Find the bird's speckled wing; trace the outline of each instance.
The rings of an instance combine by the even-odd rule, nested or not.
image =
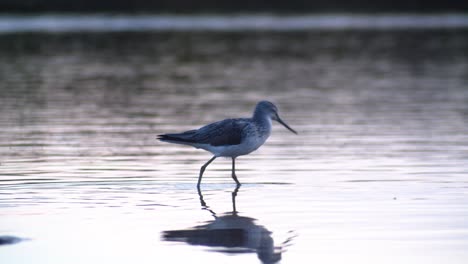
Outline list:
[[[193,136],[194,142],[205,144],[209,144],[213,146],[232,145],[237,145],[241,143],[242,137],[242,130],[246,127],[247,123],[241,119],[227,119],[222,121],[216,122],[205,126],[197,130]]]
[[[192,130],[177,134],[168,134],[160,136],[162,140],[173,141],[179,141],[180,143],[184,143],[209,144],[213,146],[234,145],[240,144],[242,140],[243,130],[248,124],[245,119],[228,119],[209,124],[197,130]]]

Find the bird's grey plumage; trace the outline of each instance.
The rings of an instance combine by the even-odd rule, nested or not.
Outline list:
[[[180,133],[174,133],[158,135],[158,139],[165,142],[188,145],[198,148],[201,148],[213,153],[213,157],[201,167],[197,186],[199,187],[203,173],[206,168],[212,161],[218,157],[230,157],[232,160],[232,177],[237,184],[240,185],[235,174],[235,159],[239,156],[246,155],[259,148],[267,139],[270,135],[272,123],[272,119],[280,123],[292,132],[297,134],[298,133],[281,120],[278,114],[278,108],[270,102],[266,101],[260,101],[256,106],[252,118],[227,119],[206,125],[196,130],[191,130]]]
[[[219,121],[205,126],[197,130],[190,130],[182,133],[178,133],[159,135],[158,138],[163,141],[182,144],[208,144],[213,146],[236,145],[240,144],[242,139],[244,129],[248,124],[247,119],[227,119],[225,120]]]

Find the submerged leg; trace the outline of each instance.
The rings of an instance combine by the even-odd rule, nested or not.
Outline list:
[[[212,158],[201,167],[197,186],[198,188],[200,185],[203,174],[207,166],[215,159],[216,159],[216,156],[213,156]]]
[[[235,171],[235,159],[236,158],[232,157],[232,177],[238,186],[240,186],[241,185],[236,176]]]

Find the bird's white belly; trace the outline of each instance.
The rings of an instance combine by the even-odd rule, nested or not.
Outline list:
[[[218,157],[236,157],[248,154],[254,151],[264,144],[268,136],[263,137],[248,137],[239,144],[237,145],[230,145],[214,146],[205,144],[197,146],[195,146],[209,151]]]

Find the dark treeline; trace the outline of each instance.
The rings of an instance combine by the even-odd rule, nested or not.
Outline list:
[[[150,13],[167,12],[184,13],[207,12],[278,12],[276,13],[289,12],[302,13],[309,12],[464,12],[468,11],[468,1],[454,0],[394,0],[390,1],[378,0],[312,0],[308,1],[304,0],[195,0],[79,0],[0,0],[0,12],[5,13],[54,12],[146,12]]]

